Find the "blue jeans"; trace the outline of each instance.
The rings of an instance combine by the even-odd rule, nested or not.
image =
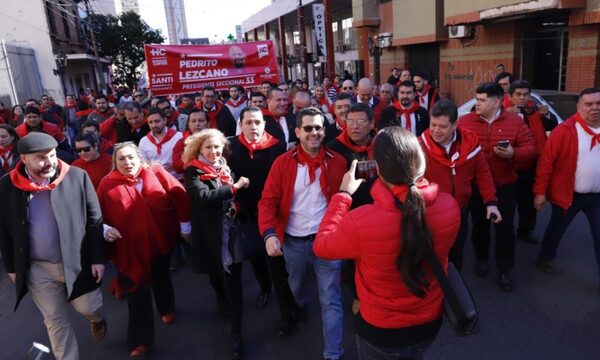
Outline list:
[[[552,204],[552,211],[550,221],[546,229],[542,243],[542,247],[537,260],[552,260],[555,258],[559,244],[563,236],[574,217],[581,211],[585,214],[590,226],[594,245],[594,250],[599,273],[600,273],[600,193],[590,193],[586,194],[580,193],[574,193],[573,201],[570,207],[566,210],[559,206]]]
[[[434,339],[431,339],[424,342],[409,346],[400,348],[384,348],[378,347],[368,342],[356,334],[357,351],[359,360],[400,360],[404,359],[415,360],[422,359],[423,354],[432,343]]]
[[[288,274],[288,283],[298,306],[305,306],[308,302],[307,275],[309,266],[312,265],[316,275],[322,319],[322,327],[325,347],[323,355],[325,359],[339,359],[343,353],[342,345],[343,325],[343,316],[340,279],[341,265],[341,260],[332,261],[324,260],[316,256],[313,251],[314,235],[307,238],[299,238],[286,235],[283,247],[283,253]]]

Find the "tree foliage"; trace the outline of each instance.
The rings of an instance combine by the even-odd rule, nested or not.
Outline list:
[[[159,30],[152,29],[149,25],[142,20],[139,15],[133,12],[126,12],[118,16],[93,14],[88,17],[88,25],[95,35],[99,51],[102,55],[110,58],[112,63],[116,68],[114,72],[117,81],[133,88],[140,76],[139,66],[145,61],[144,48],[144,44],[160,44],[164,42],[164,38]]]

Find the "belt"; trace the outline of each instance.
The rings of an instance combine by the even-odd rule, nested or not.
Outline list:
[[[297,236],[293,236],[286,233],[285,236],[286,237],[291,238],[295,240],[304,241],[311,241],[315,239],[316,235],[317,234],[312,234],[305,236],[300,236],[302,237]]]

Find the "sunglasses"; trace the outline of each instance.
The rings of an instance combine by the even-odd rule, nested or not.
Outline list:
[[[352,90],[355,88],[351,87],[344,87],[341,89],[346,90]]]
[[[90,151],[91,150],[91,146],[86,146],[88,147],[76,148],[76,152],[79,153],[85,152],[86,153]]]
[[[158,109],[162,112],[161,113],[171,109],[173,107],[169,105],[170,106],[163,107],[165,108],[160,108]]]
[[[302,128],[305,132],[310,133],[314,130],[317,130],[315,131],[319,132],[324,128],[321,126],[317,125],[313,126],[307,125],[306,126],[302,126]]]

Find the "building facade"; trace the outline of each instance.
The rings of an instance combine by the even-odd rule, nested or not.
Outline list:
[[[349,70],[355,78],[365,76],[384,81],[394,67],[410,69],[414,72],[424,72],[443,94],[460,104],[473,96],[474,89],[480,83],[493,80],[497,72],[496,65],[501,64],[517,78],[527,79],[535,88],[577,92],[586,87],[600,85],[599,62],[600,0],[488,0],[474,1],[452,0],[333,0],[333,20],[331,24],[334,41],[327,44],[335,52],[336,74]],[[284,14],[278,14],[268,8],[280,8],[280,0],[247,19],[243,24],[246,40],[270,38],[265,33],[279,30],[277,24],[282,17],[289,26],[285,27],[286,49],[290,53],[297,50],[290,45],[298,28],[298,1]],[[311,48],[310,24],[303,15],[308,37],[293,46]],[[311,1],[302,1],[302,9],[309,14]],[[276,34],[270,36],[278,41],[281,58],[285,57],[281,51],[282,44]],[[302,72],[295,71],[298,76],[304,76]]]
[[[164,6],[167,23],[168,35],[171,45],[181,44],[181,39],[187,39],[188,36],[185,9],[183,0],[164,0]]]

